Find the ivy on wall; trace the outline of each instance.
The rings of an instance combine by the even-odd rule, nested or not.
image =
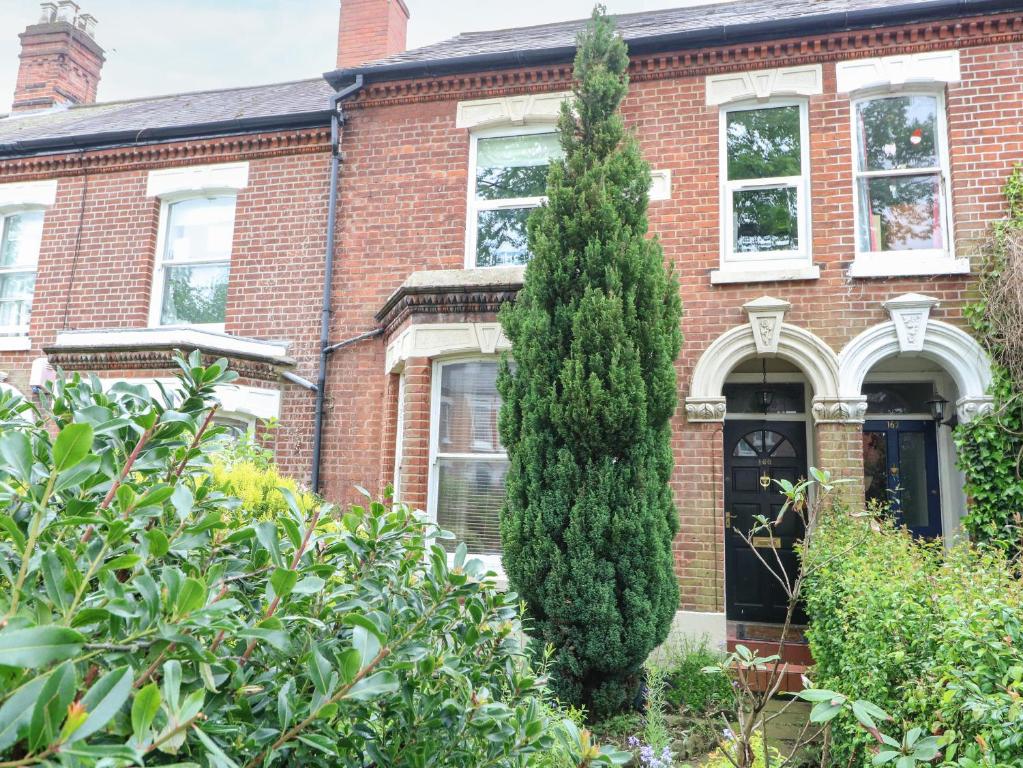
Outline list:
[[[956,428],[955,439],[960,465],[966,477],[965,491],[970,499],[969,509],[963,523],[973,540],[993,542],[1019,553],[1023,548],[1023,379],[1023,166],[1017,166],[1005,185],[1009,216],[993,225],[981,266],[978,300],[966,309],[966,315],[975,333],[992,357],[994,410]]]

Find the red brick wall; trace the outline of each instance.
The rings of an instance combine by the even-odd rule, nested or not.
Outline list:
[[[384,58],[405,50],[409,13],[403,0],[341,0],[341,10],[338,43],[337,68],[346,68]]]
[[[50,107],[59,104],[87,104],[95,102],[101,70],[104,60],[101,49],[87,34],[67,23],[55,23],[29,26],[21,36],[22,48],[12,110],[14,112]]]

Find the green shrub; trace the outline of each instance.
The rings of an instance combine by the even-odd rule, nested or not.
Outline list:
[[[522,596],[538,641],[558,648],[551,676],[560,697],[602,717],[633,705],[638,692],[642,665],[651,651],[665,639],[679,602],[671,544],[678,524],[670,486],[672,470],[671,420],[676,404],[675,362],[681,343],[679,286],[665,268],[660,244],[647,237],[646,214],[650,172],[618,111],[627,90],[628,49],[599,9],[579,41],[575,63],[576,97],[563,107],[559,125],[565,160],[552,162],[547,185],[548,202],[530,215],[528,230],[531,258],[517,302],[503,306],[500,316],[516,366],[503,365],[498,385],[503,398],[499,429],[510,460],[501,523],[504,563],[510,583]]]
[[[302,490],[293,478],[282,476],[276,466],[269,462],[262,465],[250,460],[227,460],[217,453],[213,458],[210,470],[214,482],[220,490],[239,501],[239,513],[249,520],[263,520],[272,519],[289,514],[289,505],[285,493],[289,493],[304,512],[308,513],[316,506],[317,500],[314,494]]]
[[[886,522],[853,518],[839,510],[829,514],[806,558],[817,566],[804,592],[811,623],[807,634],[816,664],[815,685],[876,704],[894,717],[897,731],[919,727],[926,733],[941,733],[948,760],[962,766],[1023,766],[1023,585],[1002,553],[963,544],[946,553],[939,544],[922,543]],[[840,764],[856,756],[864,762],[873,737],[845,716],[834,722],[834,750]]]
[[[142,764],[221,768],[267,766],[522,766],[560,740],[578,765],[612,762],[571,726],[557,727],[543,703],[543,687],[522,654],[516,597],[497,590],[493,578],[459,552],[452,567],[421,514],[375,502],[342,515],[326,504],[307,511],[285,489],[286,512],[264,520],[247,520],[211,476],[207,453],[217,433],[205,430],[215,387],[234,378],[223,361],[204,367],[197,354],[180,361],[182,392],[153,399],[144,388],[118,383],[105,392],[96,380],[59,379],[44,396],[42,414],[9,397],[0,401],[0,703],[0,763],[6,766],[52,765],[113,768]]]
[[[683,642],[680,646],[670,651],[663,664],[665,672],[665,700],[675,709],[683,709],[698,715],[713,714],[730,710],[735,702],[734,690],[728,677],[720,674],[709,674],[703,671],[707,667],[715,666],[720,662],[721,654],[710,649],[705,642],[695,643]]]

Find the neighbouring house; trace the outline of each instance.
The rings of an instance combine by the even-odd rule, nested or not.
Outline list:
[[[269,434],[283,467],[341,501],[354,497],[353,487],[394,485],[398,497],[429,512],[481,556],[500,566],[498,519],[506,462],[496,431],[496,365],[506,343],[494,313],[516,295],[528,257],[523,222],[544,194],[544,168],[559,152],[554,119],[571,86],[573,44],[584,20],[467,35],[406,52],[403,0],[342,0],[337,69],[304,82],[93,104],[103,58],[91,18],[67,0],[43,4],[43,18],[25,31],[14,113],[0,123],[0,371],[29,398],[54,366],[147,383],[171,377],[173,348],[228,356],[243,377],[224,397],[223,420],[242,431],[275,417],[281,425]],[[920,535],[954,537],[966,502],[951,437],[952,426],[990,408],[988,362],[961,317],[971,290],[971,255],[990,222],[1004,214],[1001,186],[1023,154],[1023,13],[1018,0],[746,0],[619,16],[617,25],[631,48],[631,87],[624,114],[653,170],[649,218],[680,281],[685,311],[675,434],[679,631],[723,640],[770,638],[783,597],[735,533],[782,503],[767,481],[804,476],[811,464],[853,480],[852,494],[887,503]],[[798,530],[791,520],[782,528],[777,555],[791,566]],[[329,269],[329,322],[322,326],[325,276]]]

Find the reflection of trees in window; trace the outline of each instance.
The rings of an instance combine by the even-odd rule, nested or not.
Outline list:
[[[857,109],[861,131],[860,154],[860,169],[864,171],[935,167],[939,165],[936,141],[936,98],[928,96],[881,98],[859,103]]]
[[[733,211],[735,226],[735,252],[752,252],[782,250],[796,250],[798,246],[798,207],[796,190],[790,187],[736,192],[733,198]]]
[[[792,106],[729,112],[728,117],[727,139],[728,175],[729,180],[798,176],[801,172],[800,123],[799,107]]]
[[[185,323],[196,324],[217,324],[224,323],[228,283],[226,267],[203,270],[194,268],[181,267],[167,269],[164,304],[161,321],[165,324]],[[199,275],[200,271],[217,273],[215,274]]]

